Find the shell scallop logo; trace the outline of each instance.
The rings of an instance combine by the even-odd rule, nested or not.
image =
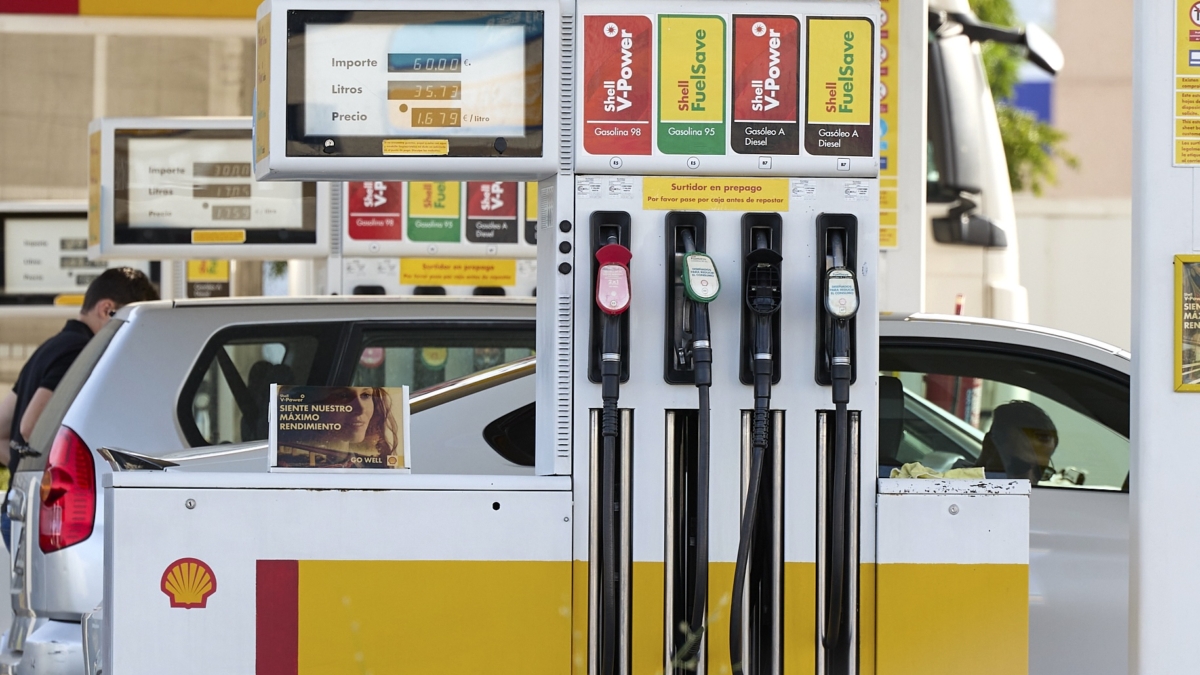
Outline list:
[[[207,600],[217,590],[217,581],[211,567],[203,561],[193,558],[182,558],[170,564],[163,574],[161,581],[161,589],[170,599],[171,608],[206,608]]]

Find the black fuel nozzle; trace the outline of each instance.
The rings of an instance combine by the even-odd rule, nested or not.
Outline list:
[[[746,285],[746,302],[751,311],[760,316],[772,315],[779,310],[781,305],[781,267],[782,255],[768,247],[766,234],[758,231],[755,235],[755,247],[746,257],[747,266]]]
[[[766,232],[757,232],[754,239],[755,247],[746,257],[745,301],[754,318],[753,335],[753,351],[750,355],[754,379],[756,399],[770,396],[769,389],[774,369],[773,360],[771,315],[777,313],[781,306],[781,255],[769,247]]]

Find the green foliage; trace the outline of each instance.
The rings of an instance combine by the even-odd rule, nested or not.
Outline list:
[[[1067,137],[1065,133],[1044,122],[1039,121],[1031,114],[1003,103],[1011,98],[1024,57],[1023,50],[1014,46],[995,43],[985,43],[981,51],[993,99],[997,102],[996,109],[1003,145],[1006,155],[1010,184],[1014,191],[1029,190],[1040,196],[1045,186],[1057,184],[1057,171],[1056,160],[1073,169],[1079,167],[1078,159],[1063,147]],[[1016,18],[1010,0],[970,0],[971,8],[982,21],[1003,26],[1016,25]]]
[[[1062,145],[1066,138],[1066,134],[1050,125],[1040,121],[1031,113],[999,102],[996,108],[1011,186],[1014,191],[1029,190],[1036,195],[1042,195],[1045,184],[1057,184],[1056,159],[1073,169],[1078,168],[1078,159],[1063,149]]]

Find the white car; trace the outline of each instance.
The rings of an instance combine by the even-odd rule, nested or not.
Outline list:
[[[265,455],[244,463],[236,449],[265,438],[268,386],[271,382],[314,385],[411,386],[414,392],[531,356],[535,342],[533,301],[526,299],[455,297],[396,298],[339,296],[316,298],[246,298],[145,303],[125,307],[85,348],[63,380],[37,426],[30,443],[42,456],[23,459],[14,479],[8,514],[13,519],[11,584],[14,621],[0,652],[0,672],[82,675],[85,671],[82,620],[102,599],[104,510],[102,480],[113,469],[98,451],[107,448],[156,458],[196,447],[215,446],[229,469],[266,470]],[[415,472],[507,474],[532,472],[495,451],[482,438],[489,422],[517,410],[534,398],[533,378],[520,378],[489,390],[490,396],[441,405],[413,417],[410,441],[423,446],[447,448],[412,467]],[[473,387],[469,380],[431,397],[446,401]],[[414,396],[414,409],[431,396]]]
[[[86,673],[82,620],[101,600],[103,524],[99,478],[114,464],[147,462],[186,468],[257,471],[266,469],[265,427],[260,418],[269,381],[429,387],[414,403],[413,443],[443,448],[438,464],[412,467],[418,473],[531,473],[534,413],[531,351],[534,328],[534,304],[515,302],[360,300],[323,298],[300,302],[265,299],[156,303],[127,309],[88,348],[68,375],[35,433],[34,448],[51,448],[45,504],[37,489],[43,468],[26,463],[16,478],[15,529],[13,599],[17,617],[0,660],[11,672]],[[944,316],[884,317],[880,324],[881,472],[914,460],[938,470],[977,463],[993,409],[1009,400],[1029,400],[1051,416],[1060,438],[1050,471],[1034,489],[1031,504],[1030,611],[1030,673],[1126,673],[1127,658],[1129,354],[1098,342],[1031,326]],[[73,484],[64,494],[53,486]],[[56,484],[56,473],[72,478]]]
[[[1030,401],[1046,412],[1056,426],[1059,443],[1051,459],[1053,469],[1030,492],[1030,675],[1125,675],[1128,671],[1128,528],[1130,447],[1129,352],[1090,339],[1027,325],[959,316],[884,317],[880,323],[881,413],[880,466],[885,471],[902,462],[918,461],[937,470],[976,464],[993,408],[1012,400]]]

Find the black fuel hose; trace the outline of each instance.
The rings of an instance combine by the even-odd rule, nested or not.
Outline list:
[[[600,504],[602,550],[601,554],[602,622],[601,675],[615,675],[617,610],[616,587],[617,577],[616,526],[616,466],[620,364],[620,326],[619,317],[605,314],[604,318],[603,349],[601,366],[603,407],[601,417],[602,450],[601,459],[601,493]]]
[[[753,263],[746,281],[747,303],[755,317],[752,355],[755,403],[752,418],[751,457],[750,472],[741,527],[738,553],[736,559],[729,636],[731,666],[735,675],[745,672],[742,637],[743,629],[742,606],[744,602],[744,590],[756,526],[764,462],[769,436],[769,414],[773,369],[771,315],[780,307],[778,254],[770,251],[766,234],[760,231],[756,234],[752,256],[758,256],[759,263]]]
[[[832,651],[840,646],[845,597],[844,592],[847,554],[846,547],[846,516],[847,470],[849,446],[847,401],[835,401],[834,455],[832,488],[830,589],[825,631],[825,647]],[[835,328],[834,338],[837,342],[844,332]],[[838,386],[836,379],[833,387]]]
[[[764,460],[769,434],[768,418],[769,414],[771,380],[773,372],[772,363],[769,358],[758,358],[770,355],[770,322],[766,315],[760,315],[756,318],[754,374],[755,406],[752,415],[752,448],[749,480],[741,527],[738,552],[736,560],[730,622],[730,654],[733,673],[745,673],[742,639],[743,627],[742,606],[744,602],[744,589],[757,522],[757,509],[759,504]]]
[[[831,317],[830,368],[833,399],[835,406],[833,474],[831,501],[831,547],[829,600],[826,615],[824,644],[827,650],[832,651],[841,647],[841,633],[845,608],[845,593],[846,565],[848,557],[846,527],[848,479],[849,423],[847,408],[851,376],[850,345],[848,320]],[[834,235],[831,239],[832,267],[837,268],[846,266],[842,237]]]
[[[709,502],[711,426],[710,387],[712,380],[711,368],[712,354],[707,303],[689,301],[693,312],[693,366],[699,401],[697,449],[695,568],[692,607],[685,641],[674,657],[673,662],[680,665],[692,659],[699,651],[705,629],[708,579]],[[695,253],[696,247],[691,230],[683,229],[681,233],[685,254]]]

